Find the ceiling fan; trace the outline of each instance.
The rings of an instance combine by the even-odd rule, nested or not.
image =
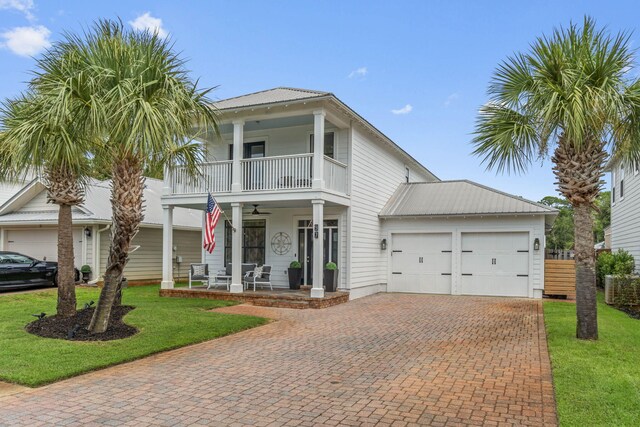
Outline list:
[[[270,212],[260,212],[258,209],[259,204],[253,204],[254,208],[254,209],[251,213],[251,215],[269,215],[272,213]]]

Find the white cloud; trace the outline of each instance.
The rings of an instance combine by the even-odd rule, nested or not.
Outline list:
[[[165,37],[169,34],[162,26],[162,19],[151,16],[149,11],[137,17],[134,21],[129,21],[129,23],[135,30],[142,31],[148,30],[151,32],[156,32],[161,37]]]
[[[460,98],[459,92],[458,94],[457,92],[448,96],[444,102],[444,106],[447,107],[448,107],[453,104],[456,100]]]
[[[403,107],[399,109],[392,109],[391,112],[396,115],[402,115],[410,113],[413,109],[412,105],[408,104]]]
[[[35,18],[31,11],[33,10],[34,6],[33,0],[0,0],[0,10],[6,10],[10,9],[18,11],[24,14],[28,20],[34,20]]]
[[[15,54],[28,57],[33,56],[50,47],[51,43],[49,39],[51,32],[49,29],[43,26],[28,26],[26,27],[16,27],[0,34],[1,41],[0,47],[9,49]]]
[[[359,77],[364,77],[368,72],[368,71],[367,67],[361,67],[351,72],[348,76],[348,78]]]

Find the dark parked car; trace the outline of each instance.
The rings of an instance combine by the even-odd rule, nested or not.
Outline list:
[[[25,255],[13,252],[0,251],[0,290],[14,290],[32,287],[45,286],[57,286],[57,262],[41,261]],[[75,273],[76,281],[79,281],[79,271],[76,269]]]

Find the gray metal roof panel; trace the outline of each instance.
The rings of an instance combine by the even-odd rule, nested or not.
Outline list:
[[[462,215],[531,214],[553,214],[557,211],[547,206],[470,181],[464,180],[421,183],[415,183],[401,184],[380,213],[381,217],[449,216]]]
[[[329,92],[324,92],[312,90],[286,87],[280,87],[217,101],[213,104],[216,109],[223,110],[248,107],[281,102],[294,101],[331,95]]]

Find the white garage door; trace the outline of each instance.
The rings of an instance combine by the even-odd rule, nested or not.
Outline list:
[[[529,283],[529,234],[525,232],[502,232],[498,233],[462,233],[462,240],[460,294],[469,295],[506,296],[528,297]]]
[[[392,240],[392,270],[391,281],[388,287],[388,292],[434,293],[443,294],[451,294],[451,259],[452,239],[450,233],[424,234],[394,234]]]
[[[41,260],[45,259],[49,261],[57,261],[57,229],[26,229],[24,230],[6,230],[7,241],[6,250],[11,251],[18,252]],[[82,262],[81,256],[82,250],[82,229],[74,229],[73,233],[74,239],[74,247],[75,265],[79,268]]]

